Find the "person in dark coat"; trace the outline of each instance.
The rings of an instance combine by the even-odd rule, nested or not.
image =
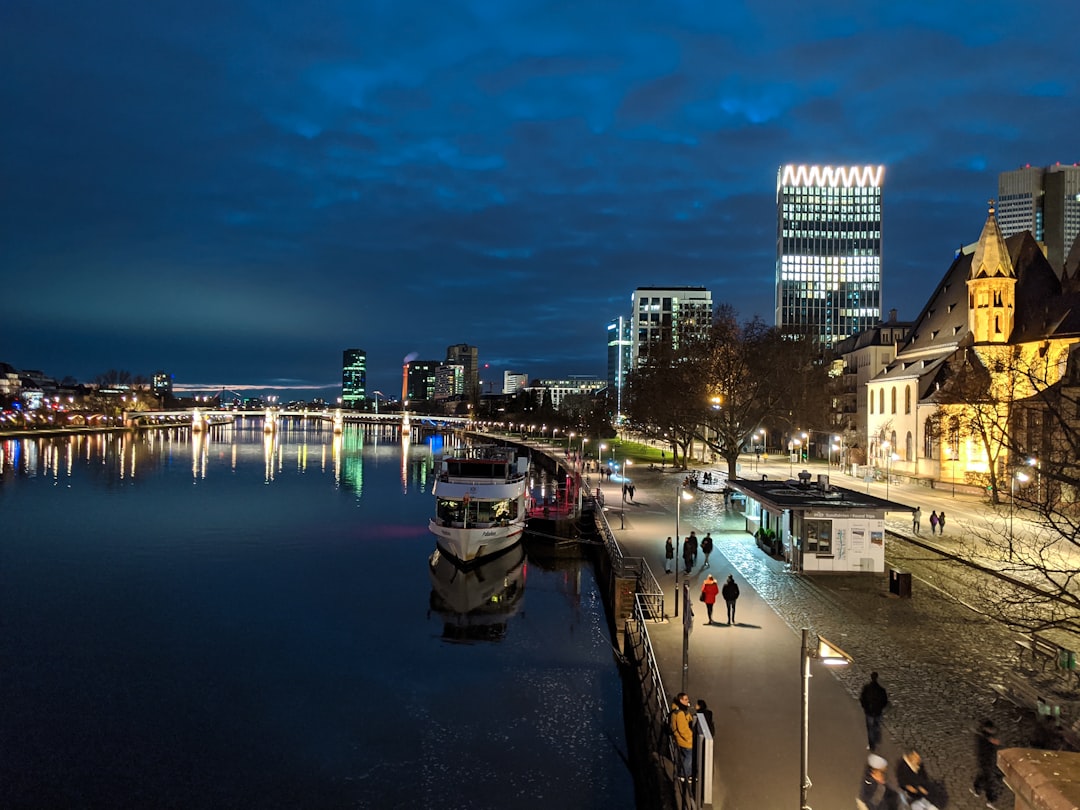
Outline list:
[[[981,794],[985,795],[988,807],[992,807],[998,796],[999,791],[996,761],[997,751],[1000,745],[996,727],[992,720],[986,719],[980,725],[976,738],[976,759],[977,771],[973,786],[969,791],[978,798]]]
[[[930,787],[925,770],[922,765],[921,755],[916,750],[910,750],[897,762],[896,773],[897,784],[909,804],[918,799],[927,799]]]
[[[887,691],[878,683],[878,673],[876,671],[870,673],[870,681],[862,688],[859,699],[865,715],[868,744],[868,750],[875,751],[880,743],[881,739],[881,722],[882,714],[888,703]]]
[[[896,792],[886,782],[887,761],[878,755],[871,753],[868,758],[859,793],[856,799],[856,807],[860,810],[898,810],[899,804],[899,798]]]
[[[668,536],[665,545],[665,573],[670,573],[674,558],[674,547],[672,537]]]
[[[708,708],[706,701],[702,699],[696,700],[696,713],[699,717],[703,717],[713,737],[715,738],[715,728],[713,714],[712,710]]]
[[[946,517],[943,509],[938,515],[938,530],[940,535],[944,534],[945,525],[946,521]]]
[[[736,602],[739,596],[739,590],[738,586],[735,582],[732,575],[729,575],[722,588],[721,593],[725,601],[727,609],[728,625],[734,624],[735,620],[735,612]]]
[[[690,574],[693,564],[693,551],[689,543],[689,538],[684,539],[683,552],[683,559],[684,561],[686,574]]]
[[[710,533],[707,533],[700,543],[700,548],[704,556],[704,562],[702,567],[706,568],[710,567],[709,557],[712,552],[714,547],[714,543]]]
[[[693,563],[696,564],[697,560],[699,545],[699,541],[694,531],[691,532],[687,542],[691,546]]]

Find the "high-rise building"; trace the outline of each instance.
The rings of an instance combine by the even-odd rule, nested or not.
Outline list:
[[[443,363],[433,360],[411,360],[404,365],[403,372],[402,401],[404,407],[434,400],[436,371]]]
[[[623,412],[623,397],[627,373],[630,372],[633,355],[633,344],[629,319],[620,315],[607,325],[607,383],[609,392],[614,392],[617,419]]]
[[[173,387],[173,375],[162,370],[154,372],[152,380],[152,392],[159,397],[167,397],[171,395]]]
[[[779,169],[777,183],[777,242],[775,306],[775,325],[787,334],[810,336],[824,346],[831,346],[849,336],[869,329],[882,321],[882,200],[883,166],[822,166],[784,165]]]
[[[437,368],[435,374],[433,399],[438,400],[443,400],[461,397],[465,393],[464,380],[464,367],[459,364],[451,364],[447,363]]]
[[[528,386],[528,378],[526,374],[514,371],[504,371],[504,381],[502,391],[503,394],[514,394]]]
[[[1080,166],[1058,164],[1043,168],[1027,166],[999,174],[998,187],[997,217],[1002,234],[1005,238],[1026,230],[1030,231],[1043,248],[1047,259],[1060,277],[1067,256],[1080,231]]]
[[[458,344],[447,347],[445,364],[450,365],[459,365],[463,367],[464,394],[470,398],[479,394],[478,358],[478,351],[477,347],[464,344]]]
[[[342,404],[348,408],[354,408],[366,401],[366,351],[361,349],[346,349],[343,353],[342,394]]]
[[[631,331],[633,366],[643,364],[653,348],[662,346],[678,353],[688,340],[706,336],[712,324],[712,305],[711,292],[703,287],[641,287],[634,290],[632,302],[633,310],[629,325]]]

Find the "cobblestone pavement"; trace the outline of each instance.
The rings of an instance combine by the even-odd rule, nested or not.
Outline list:
[[[717,549],[794,630],[806,626],[842,647],[856,662],[834,673],[856,699],[871,670],[877,670],[890,698],[884,724],[897,745],[913,747],[921,752],[931,773],[946,780],[953,808],[985,807],[968,792],[974,769],[974,729],[981,718],[992,718],[1000,728],[1003,747],[1030,745],[1034,730],[1032,720],[1004,701],[999,701],[988,684],[1002,681],[1016,662],[1015,634],[989,618],[974,612],[952,595],[935,586],[944,567],[962,567],[890,534],[887,564],[912,572],[912,597],[901,599],[888,594],[888,574],[835,574],[804,576],[786,573],[783,562],[770,558],[741,530],[742,515],[724,512],[720,498],[702,504],[687,524],[713,531]],[[1011,798],[998,800],[998,808],[1011,806]]]

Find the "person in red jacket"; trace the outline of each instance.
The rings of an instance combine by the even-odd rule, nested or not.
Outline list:
[[[713,608],[719,594],[720,589],[718,584],[714,577],[710,574],[706,578],[702,586],[701,593],[701,600],[705,603],[708,616],[707,624],[713,624],[712,616]]]

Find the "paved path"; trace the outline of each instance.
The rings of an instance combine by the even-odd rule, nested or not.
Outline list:
[[[1007,631],[916,579],[911,600],[889,597],[887,574],[792,575],[757,548],[738,513],[725,511],[721,496],[701,492],[681,508],[680,535],[712,533],[716,546],[710,569],[701,572],[702,557],[690,576],[696,624],[689,641],[688,693],[708,701],[717,723],[714,807],[726,810],[762,810],[798,807],[800,722],[800,627],[807,627],[842,647],[856,660],[852,666],[832,670],[813,663],[810,687],[810,805],[821,810],[852,808],[866,756],[865,724],[855,696],[873,668],[890,694],[883,754],[894,764],[904,744],[920,749],[932,773],[948,779],[952,809],[984,807],[967,792],[974,770],[972,727],[983,715],[998,721],[1005,745],[1026,744],[1030,731],[1009,708],[994,705],[987,683],[1011,667],[1013,646]],[[666,610],[672,613],[676,576],[664,574],[664,538],[675,533],[675,503],[682,474],[635,468],[636,500],[626,505],[620,527],[621,483],[604,483],[609,522],[626,554],[645,558],[667,592]],[[707,626],[697,594],[709,570],[721,581],[732,572],[741,588],[735,626]],[[935,503],[952,515],[978,514],[979,498],[913,485],[890,485],[889,498],[923,506],[923,526]],[[682,625],[673,618],[648,627],[669,694],[679,691],[682,677]],[[788,477],[787,463],[765,466],[765,474]],[[864,482],[836,475],[836,484],[866,487]],[[910,518],[890,522],[890,529],[910,530]],[[870,483],[871,492],[884,497],[885,483]],[[999,800],[998,808],[1011,807],[1011,798]],[[713,618],[725,618],[722,603]]]

